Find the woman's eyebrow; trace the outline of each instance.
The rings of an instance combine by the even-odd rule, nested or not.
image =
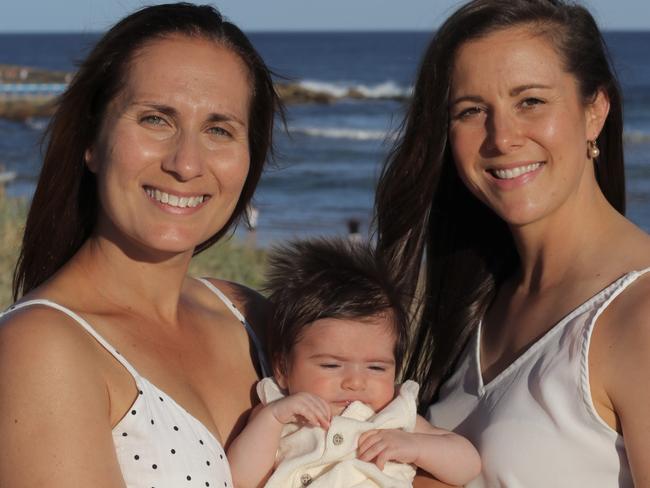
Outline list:
[[[178,111],[174,108],[170,106],[154,102],[148,101],[134,101],[129,105],[136,105],[146,107],[160,112],[166,115],[173,117],[177,115]]]
[[[247,125],[240,119],[233,114],[223,113],[210,113],[207,119],[210,122],[234,122],[243,126]]]
[[[537,83],[532,83],[530,84],[520,85],[513,88],[509,90],[509,97],[517,96],[523,92],[530,89],[551,89],[553,86]],[[474,103],[479,103],[483,102],[482,97],[475,95],[463,95],[465,96],[458,97],[450,101],[449,105],[452,106],[461,102],[465,102],[466,101]]]
[[[144,100],[146,101],[135,101],[130,105],[138,105],[148,107],[171,117],[176,117],[178,114],[178,110],[171,106]],[[209,122],[234,122],[245,127],[246,124],[239,118],[233,114],[216,112],[213,112],[208,115],[207,120]]]
[[[529,84],[522,85],[512,88],[509,92],[509,96],[516,96],[527,90],[532,89],[548,89],[552,88],[551,86],[537,83]]]
[[[463,95],[465,96],[458,97],[450,101],[449,105],[452,106],[459,103],[467,101],[475,103],[479,103],[483,102],[483,100],[480,96],[474,95]]]

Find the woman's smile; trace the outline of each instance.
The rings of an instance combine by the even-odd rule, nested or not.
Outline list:
[[[498,179],[503,180],[508,180],[517,178],[535,171],[540,168],[543,163],[539,162],[534,163],[525,164],[516,164],[511,167],[495,168],[488,169],[488,172],[494,176]]]
[[[149,198],[164,208],[183,209],[195,209],[201,206],[210,199],[210,195],[204,194],[199,194],[189,195],[182,192],[172,192],[166,191],[150,186],[143,186],[144,190]]]
[[[486,172],[494,185],[498,187],[502,190],[508,190],[521,187],[531,182],[543,171],[545,163],[538,160],[538,162],[532,162],[514,163],[507,165],[500,165],[487,168]]]

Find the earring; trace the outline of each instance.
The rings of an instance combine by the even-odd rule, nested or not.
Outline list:
[[[588,149],[588,157],[591,159],[595,159],[600,155],[600,151],[595,140],[589,140],[587,141]]]

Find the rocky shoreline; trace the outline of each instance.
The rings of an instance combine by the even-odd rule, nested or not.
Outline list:
[[[18,121],[23,121],[30,118],[47,117],[51,116],[54,112],[55,108],[56,97],[52,96],[26,96],[18,99],[4,99],[0,96],[0,118]]]
[[[35,117],[48,117],[54,113],[57,95],[51,95],[35,94],[8,95],[0,93],[0,117],[15,120],[24,120]],[[288,105],[309,103],[326,104],[333,103],[341,99],[363,99],[368,98],[358,90],[352,89],[341,95],[336,95],[323,91],[306,88],[298,83],[287,82],[289,83],[276,83],[276,89],[283,102]],[[47,70],[22,66],[0,64],[0,84],[32,84],[69,83],[73,77],[73,73]],[[388,96],[383,98],[401,101],[407,98],[402,96]]]
[[[73,73],[62,71],[55,71],[24,66],[0,64],[0,83],[67,83],[71,81]]]
[[[0,117],[15,120],[23,120],[33,117],[48,117],[54,112],[56,96],[44,94],[17,95],[0,93]],[[23,66],[0,64],[0,84],[34,84],[69,83],[73,77],[72,73],[61,71],[55,71]]]

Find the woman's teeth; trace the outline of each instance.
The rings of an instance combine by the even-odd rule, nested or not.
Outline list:
[[[204,201],[205,197],[204,195],[191,197],[181,197],[161,191],[157,189],[149,188],[144,188],[147,195],[155,200],[170,206],[182,208],[189,207],[195,207],[199,205]]]
[[[509,169],[493,169],[489,171],[499,179],[512,179],[522,175],[533,171],[539,168],[543,164],[540,162],[539,162]]]

